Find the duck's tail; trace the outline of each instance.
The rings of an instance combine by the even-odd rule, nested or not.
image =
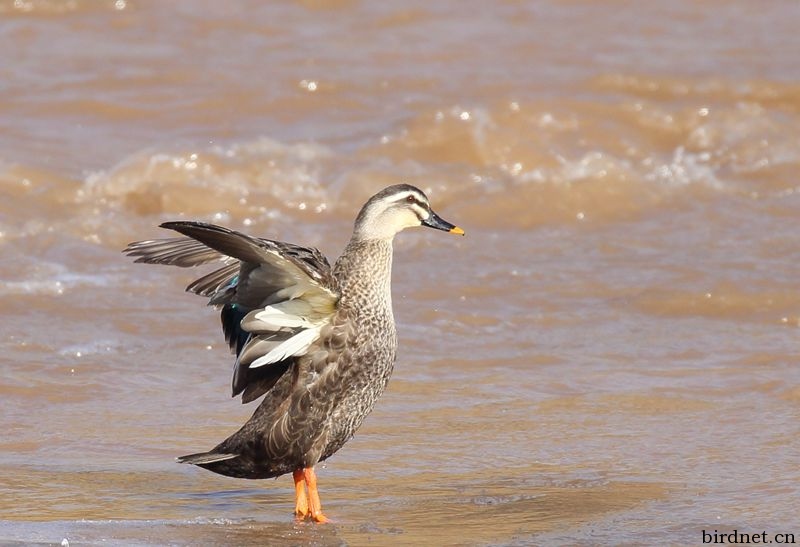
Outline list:
[[[287,472],[293,471],[291,467],[280,465],[276,466],[271,464],[267,459],[247,452],[239,453],[231,453],[222,448],[218,447],[208,452],[183,456],[176,459],[178,463],[186,463],[195,465],[216,473],[230,477],[250,479],[262,479],[276,477]]]
[[[232,459],[238,457],[238,454],[229,454],[212,451],[211,452],[207,452],[188,455],[176,458],[177,463],[186,463],[196,465],[206,465]]]

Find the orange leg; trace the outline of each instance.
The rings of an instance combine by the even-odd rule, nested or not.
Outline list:
[[[330,521],[322,512],[321,504],[319,494],[317,488],[317,481],[315,472],[313,467],[312,467],[302,469],[302,474],[308,489],[309,507],[309,512],[312,519],[319,523],[324,523]]]
[[[295,497],[296,501],[295,514],[302,519],[309,515],[309,511],[308,500],[306,492],[306,485],[302,469],[298,469],[293,472],[293,476],[295,487]]]

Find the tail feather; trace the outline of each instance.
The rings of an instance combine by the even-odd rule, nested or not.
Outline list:
[[[196,465],[210,464],[235,458],[240,455],[236,454],[216,453],[218,452],[210,452],[200,453],[183,456],[175,459],[179,463],[186,463]]]
[[[263,452],[254,452],[246,448],[239,453],[230,453],[229,450],[237,451],[237,447],[224,444],[207,452],[188,455],[177,458],[177,462],[192,464],[222,475],[236,478],[253,479],[265,479],[279,476],[293,470],[292,466],[285,462],[271,462]]]

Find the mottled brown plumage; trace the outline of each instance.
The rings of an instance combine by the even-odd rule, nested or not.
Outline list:
[[[196,222],[170,222],[161,225],[189,237],[131,243],[124,251],[141,262],[168,264],[186,267],[222,260],[224,266],[193,282],[186,290],[211,298],[209,303],[221,307],[225,336],[237,356],[232,384],[234,397],[241,392],[243,403],[264,397],[254,414],[239,430],[210,451],[178,458],[181,462],[194,464],[227,476],[255,479],[274,477],[293,471],[297,490],[297,513],[321,521],[328,520],[321,514],[313,467],[336,452],[351,438],[386,387],[393,368],[397,344],[390,289],[393,236],[404,228],[423,225],[463,235],[460,229],[442,220],[432,211],[424,193],[410,185],[393,185],[374,195],[364,206],[356,219],[353,236],[332,270],[319,250],[253,237],[217,226]],[[308,499],[302,494],[308,486]]]

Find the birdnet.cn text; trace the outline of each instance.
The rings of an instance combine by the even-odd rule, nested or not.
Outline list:
[[[702,530],[702,544],[709,544],[796,544],[795,533],[777,533],[771,534],[766,531],[756,532],[742,532],[735,529],[729,532],[714,530]]]

